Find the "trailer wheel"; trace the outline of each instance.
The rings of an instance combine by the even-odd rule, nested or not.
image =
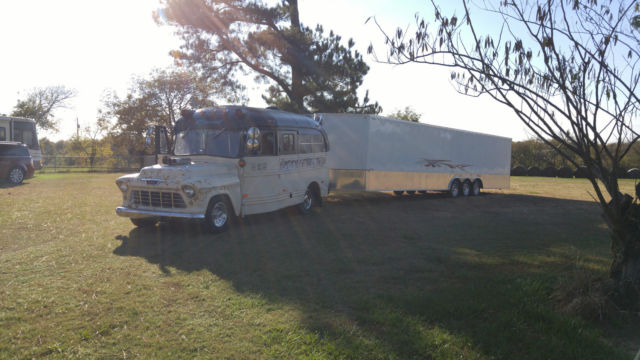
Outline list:
[[[463,196],[466,197],[470,195],[472,188],[471,182],[467,179],[463,181],[461,189],[463,191],[461,191]]]
[[[155,225],[158,219],[151,217],[148,218],[130,218],[131,222],[137,227],[143,228],[147,227],[151,227]]]
[[[306,191],[304,197],[303,202],[298,205],[298,209],[301,214],[305,215],[310,213],[314,205],[314,202],[316,197],[312,188],[309,186]]]
[[[425,190],[420,190],[418,191],[420,194],[424,194],[423,195],[427,193],[427,191]]]
[[[225,232],[228,228],[231,207],[226,197],[220,196],[214,196],[209,203],[205,216],[205,224],[208,230],[213,233],[220,233]]]
[[[405,191],[401,191],[395,190],[397,191],[393,191],[394,195],[399,196],[401,196],[404,192]]]
[[[476,196],[480,195],[481,190],[482,186],[481,181],[478,179],[477,179],[473,182],[472,186],[472,190],[471,194],[474,196]]]
[[[449,193],[452,198],[455,198],[459,196],[460,194],[461,188],[461,184],[459,180],[457,179],[455,179],[451,184],[450,186]]]
[[[406,191],[408,195],[412,196],[415,195],[416,191],[414,190],[409,190],[407,191]]]

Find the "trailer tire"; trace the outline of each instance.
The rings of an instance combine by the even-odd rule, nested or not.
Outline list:
[[[478,179],[477,179],[473,181],[471,195],[475,196],[479,196],[481,191],[482,186],[482,182]]]
[[[396,196],[400,196],[405,192],[403,191],[396,190],[392,192],[394,193],[393,194]]]
[[[452,182],[449,189],[449,193],[452,198],[456,198],[460,195],[461,189],[461,184],[459,180],[457,179],[456,179],[452,181]]]
[[[408,190],[406,191],[408,195],[413,196],[415,195],[416,191],[414,190]]]
[[[425,190],[420,190],[418,191],[419,193],[425,195],[423,194],[427,194],[427,191]]]
[[[227,198],[219,195],[213,197],[210,201],[205,214],[205,224],[208,230],[213,233],[221,233],[227,231],[231,215],[232,208]]]
[[[131,222],[137,227],[141,228],[145,228],[155,226],[156,222],[157,224],[157,219],[152,217],[148,218],[130,218]]]
[[[302,215],[306,215],[310,213],[312,209],[315,204],[316,195],[311,186],[309,186],[306,191],[302,203],[298,204],[298,210]]]
[[[462,183],[461,188],[461,192],[464,197],[468,197],[471,194],[472,188],[471,182],[467,179],[465,179]]]

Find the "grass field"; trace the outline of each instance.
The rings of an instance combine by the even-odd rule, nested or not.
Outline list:
[[[452,199],[437,194],[397,198],[385,193],[332,195],[311,216],[300,216],[289,210],[249,217],[223,235],[209,235],[194,223],[163,223],[152,229],[136,229],[128,220],[114,215],[122,197],[114,182],[117,174],[42,174],[18,187],[0,187],[0,358],[130,358],[415,359],[630,359],[640,347],[640,321],[633,314],[605,321],[587,321],[556,310],[550,295],[560,279],[580,271],[605,276],[609,263],[608,236],[586,180],[512,178],[512,188],[477,197]],[[634,182],[624,181],[623,188],[630,192]]]

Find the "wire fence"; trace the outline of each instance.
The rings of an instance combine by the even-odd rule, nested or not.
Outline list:
[[[99,156],[55,156],[43,155],[41,163],[42,167],[39,171],[42,172],[110,172],[133,171],[139,171],[142,167],[155,164],[155,155],[133,156],[111,156],[107,157]]]

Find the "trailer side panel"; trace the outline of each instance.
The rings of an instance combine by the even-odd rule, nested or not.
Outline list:
[[[447,190],[453,178],[473,180],[481,178],[484,188],[509,188],[509,178],[511,139],[484,134],[392,119],[377,116],[348,114],[324,114],[323,125],[328,134],[330,145],[328,164],[331,170],[331,187],[336,190],[374,191],[393,190]]]

